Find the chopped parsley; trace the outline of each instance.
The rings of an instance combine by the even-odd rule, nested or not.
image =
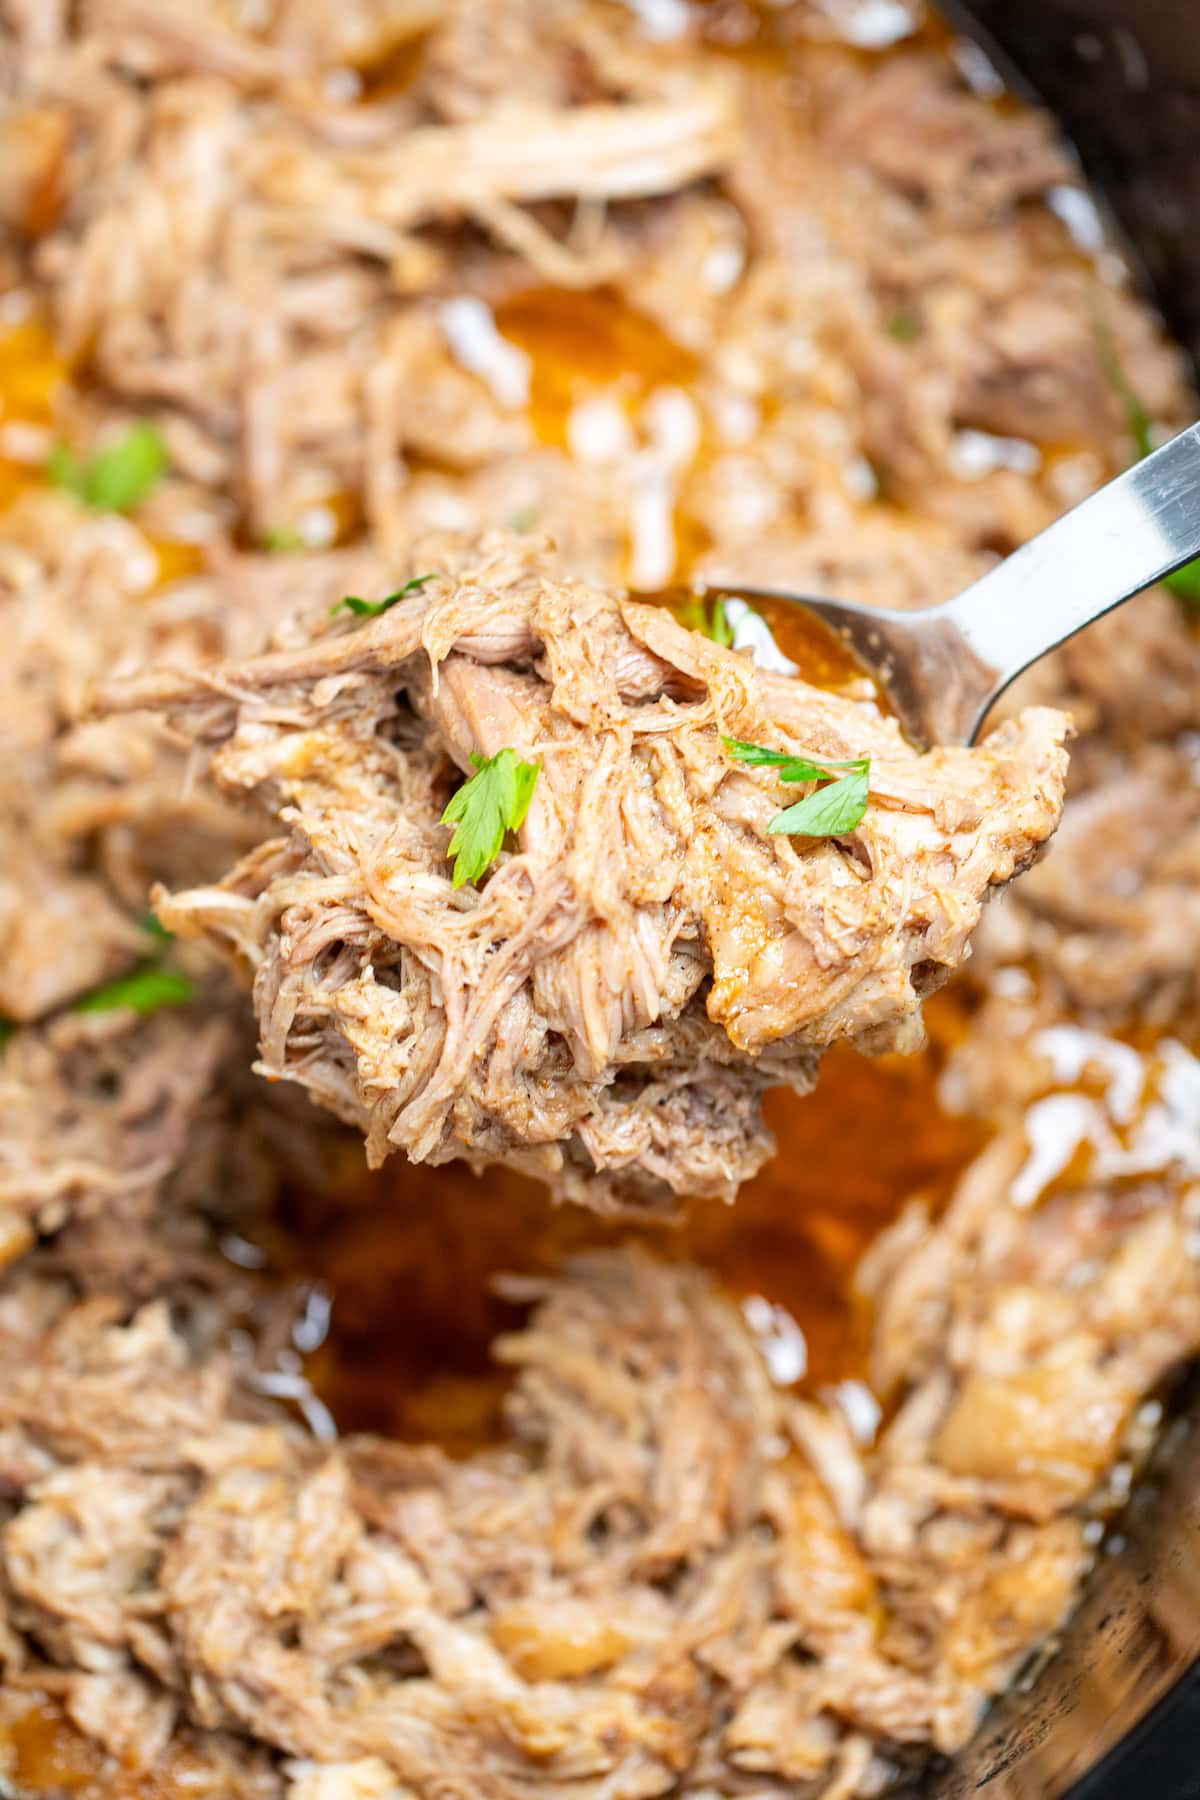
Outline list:
[[[1097,344],[1103,371],[1112,391],[1121,403],[1126,418],[1126,428],[1136,450],[1136,460],[1142,460],[1151,454],[1155,447],[1150,419],[1144,404],[1131,383],[1121,361],[1114,335],[1106,320],[1097,315],[1095,324]]]
[[[906,344],[914,342],[922,333],[922,323],[918,315],[910,311],[901,309],[892,314],[884,325],[888,335],[899,343]]]
[[[730,738],[721,739],[734,761],[753,767],[774,768],[780,780],[787,784],[815,781],[826,784],[773,818],[767,828],[770,835],[837,836],[854,829],[862,820],[869,802],[870,757],[839,761],[805,757]]]
[[[1143,460],[1156,449],[1150,417],[1143,402],[1133,386],[1121,361],[1112,329],[1102,317],[1096,317],[1096,336],[1101,362],[1107,381],[1124,408],[1127,430],[1136,450],[1136,460]],[[1163,584],[1179,597],[1192,605],[1200,605],[1200,559],[1195,559],[1165,578]]]
[[[475,772],[451,798],[440,821],[455,828],[446,854],[454,859],[453,888],[478,880],[500,853],[506,833],[517,830],[526,818],[540,771],[540,765],[522,760],[512,748],[505,748],[489,759],[473,753],[471,759]]]
[[[698,632],[723,647],[732,647],[734,642],[734,630],[727,617],[724,597],[718,596],[706,603],[702,597],[696,596],[679,603],[674,609],[679,622],[687,628]]]
[[[13,1033],[15,1028],[12,1022],[0,1015],[0,1050],[4,1047]]]
[[[267,527],[262,533],[260,542],[262,549],[270,553],[279,554],[302,552],[309,547],[303,534],[295,525],[283,525]]]
[[[360,617],[374,617],[385,613],[407,596],[421,589],[436,576],[431,572],[412,578],[396,591],[379,601],[368,601],[356,596],[346,596],[331,608],[331,617],[344,609]]]
[[[160,944],[166,944],[174,941],[174,934],[167,929],[153,910],[147,910],[143,915],[140,922],[141,928],[151,939]]]
[[[128,512],[140,505],[165,473],[169,460],[165,439],[153,424],[142,422],[131,425],[124,434],[101,446],[89,458],[83,459],[62,442],[53,447],[46,467],[51,483],[97,511]]]
[[[186,1005],[193,999],[195,990],[192,982],[180,972],[166,968],[157,963],[148,963],[130,973],[98,988],[76,1000],[72,1009],[78,1013],[91,1014],[126,1008],[144,1016],[152,1014],[165,1007]]]
[[[1178,597],[1193,605],[1200,606],[1200,559],[1196,559],[1184,565],[1165,579],[1164,584]]]

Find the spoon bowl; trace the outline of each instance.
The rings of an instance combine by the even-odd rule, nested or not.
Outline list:
[[[884,692],[910,739],[919,745],[975,743],[994,702],[1033,663],[1099,618],[1200,556],[1200,424],[1195,424],[1094,493],[947,603],[913,611],[877,608],[772,589],[736,588],[738,597],[766,599],[804,606],[845,642]]]

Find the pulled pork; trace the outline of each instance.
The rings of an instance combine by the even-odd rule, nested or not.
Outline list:
[[[264,793],[290,834],[259,845],[220,885],[159,899],[169,929],[216,943],[253,974],[264,1073],[293,1079],[366,1133],[372,1163],[399,1146],[415,1161],[508,1162],[591,1204],[733,1194],[772,1149],[758,1110],[768,1084],[810,1088],[820,1053],[841,1038],[872,1051],[913,1048],[921,1041],[920,1000],[960,962],[988,892],[1027,866],[1057,824],[1065,778],[1065,717],[1041,708],[1006,724],[980,750],[938,749],[918,756],[875,708],[775,674],[677,624],[666,610],[616,599],[548,570],[544,545],[507,537],[443,555],[453,567],[368,625],[321,629],[313,642],[232,667],[134,677],[113,700],[188,712],[227,794]],[[508,747],[542,770],[518,847],[480,887],[456,892],[446,863],[448,774]],[[781,799],[773,775],[732,766],[721,735],[832,760],[870,756],[871,804],[861,825],[837,840],[767,836]]]
[[[855,1175],[862,1138],[898,1134],[891,1120],[826,1080],[820,1176],[833,1199],[804,1240],[764,1230],[797,1316],[784,1336],[768,1280],[740,1307],[722,1280],[630,1250],[585,1255],[507,1291],[530,1315],[495,1346],[514,1376],[503,1443],[465,1458],[335,1431],[294,1321],[354,1314],[354,1283],[322,1262],[302,1299],[259,1274],[275,1188],[299,1162],[306,1186],[344,1151],[339,1218],[376,1207],[408,1259],[381,1271],[389,1308],[404,1312],[432,1255],[459,1342],[473,1248],[428,1231],[452,1172],[362,1179],[358,1136],[248,1078],[244,1001],[213,980],[176,1013],[73,1013],[75,1000],[147,958],[147,887],[166,882],[177,921],[254,971],[266,1066],[309,1086],[378,1144],[417,1125],[429,1149],[524,1160],[560,1188],[665,1205],[670,1157],[718,1192],[767,1153],[756,1100],[767,1079],[805,1083],[826,1040],[916,1035],[917,1001],[960,954],[982,897],[1052,826],[1062,773],[1056,717],[1031,710],[971,758],[915,760],[874,713],[773,677],[611,594],[703,576],[913,606],[949,596],[1132,457],[1113,357],[1160,431],[1195,416],[1181,360],[1108,247],[1098,256],[1076,170],[1041,117],[976,93],[930,37],[864,57],[840,0],[773,6],[623,6],[589,0],[0,0],[0,755],[0,1785],[108,1800],[409,1800],[413,1795],[865,1799],[970,1735],[985,1703],[1058,1628],[1150,1434],[1165,1376],[1198,1348],[1197,1039],[1197,637],[1173,594],[1150,595],[1069,647],[1026,689],[1079,723],[1068,814],[1053,855],[986,911],[975,941],[991,997],[961,1018],[943,1096],[994,1133],[940,1215],[919,1160],[904,1166],[906,1208],[859,1268],[874,1327],[860,1379],[796,1394],[797,1341],[822,1332],[825,1236],[856,1257]],[[783,792],[718,751],[717,722],[772,743],[872,757],[877,789],[863,826],[839,846],[763,839]],[[451,892],[439,814],[470,753],[512,738],[543,762],[537,811],[484,888]],[[84,458],[135,421],[161,429],[170,469],[129,517],[86,508],[42,480],[56,439]],[[136,690],[216,755],[217,793],[151,712],[80,719],[80,694],[97,679],[163,668]],[[327,619],[334,602],[436,567],[422,600],[369,625]],[[530,956],[528,905],[572,831],[553,908],[570,941]],[[462,1067],[467,978],[495,997],[486,1071]],[[546,1261],[485,1187],[471,1223],[504,1217],[516,1270]],[[811,1016],[786,984],[793,955],[821,946]],[[41,1762],[24,1754],[45,1707],[77,1728]],[[761,906],[724,916],[718,850]],[[611,1240],[603,1222],[559,1211],[564,1241]],[[1119,1033],[1147,1023],[1181,1040],[1139,1053]],[[494,969],[505,907],[524,962]]]
[[[874,1248],[860,1279],[878,1304],[871,1363],[876,1391],[897,1403],[878,1439],[851,1428],[835,1397],[803,1401],[775,1383],[739,1312],[702,1274],[631,1249],[577,1257],[556,1279],[509,1282],[509,1298],[535,1305],[527,1327],[499,1339],[495,1353],[515,1370],[506,1447],[457,1463],[432,1450],[357,1436],[331,1450],[281,1418],[254,1417],[234,1358],[180,1329],[160,1303],[118,1315],[101,1301],[74,1306],[26,1269],[0,1307],[7,1376],[0,1394],[0,1463],[12,1511],[1,1533],[9,1681],[58,1694],[72,1719],[135,1769],[160,1769],[169,1738],[221,1768],[232,1734],[249,1734],[288,1759],[275,1778],[292,1800],[351,1800],[400,1794],[588,1795],[877,1794],[917,1748],[962,1744],[987,1700],[1069,1609],[1106,1508],[1105,1471],[1139,1440],[1139,1401],[1200,1338],[1195,1182],[1176,1150],[1200,1072],[1182,1050],[1147,1059],[1091,1034],[1041,1031],[1016,1013],[990,1024],[1030,1050],[999,1078],[1011,1121],[967,1172],[941,1222],[916,1204]],[[1070,1103],[1080,1067],[1098,1079],[1085,1126],[1096,1155],[1073,1179],[1033,1162],[1022,1107]]]

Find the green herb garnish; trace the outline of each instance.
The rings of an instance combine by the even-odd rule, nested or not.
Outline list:
[[[431,572],[410,579],[398,590],[379,601],[368,601],[356,596],[347,596],[335,604],[330,610],[332,616],[345,609],[361,617],[374,617],[385,613],[410,594],[419,590],[436,576]]]
[[[125,1007],[145,1017],[165,1007],[186,1005],[193,999],[195,990],[192,982],[180,972],[165,968],[158,964],[147,964],[129,974],[102,986],[76,1000],[73,1006],[74,1011],[85,1014],[102,1013]]]
[[[789,784],[813,781],[827,783],[801,801],[779,813],[767,826],[768,833],[817,837],[841,835],[857,827],[865,814],[869,800],[870,757],[839,761],[808,758],[723,736],[722,742],[734,761],[748,766],[773,768],[782,782]]]
[[[0,1050],[4,1047],[13,1034],[15,1028],[12,1022],[0,1015]]]
[[[304,551],[309,547],[303,533],[294,525],[280,525],[266,528],[261,534],[261,548],[269,553],[284,554]]]
[[[680,602],[674,609],[679,622],[687,628],[698,632],[719,645],[729,648],[733,647],[735,632],[728,619],[724,597],[719,596],[707,603],[698,595],[688,600]]]
[[[891,315],[885,324],[885,330],[889,336],[899,343],[906,344],[913,342],[921,335],[923,329],[921,320],[915,313],[905,310],[899,310]]]
[[[1127,430],[1134,444],[1138,461],[1143,460],[1155,450],[1151,421],[1143,402],[1132,385],[1122,364],[1112,330],[1103,318],[1096,317],[1096,335],[1102,367],[1111,387],[1124,408]],[[1200,559],[1195,559],[1165,578],[1162,585],[1190,604],[1200,605]]]
[[[541,766],[520,759],[512,748],[505,748],[489,759],[473,753],[471,759],[475,772],[452,797],[443,814],[441,823],[455,826],[447,854],[455,859],[453,888],[478,880],[500,853],[506,833],[519,829],[527,815]]]
[[[1121,361],[1114,335],[1106,320],[1097,315],[1095,326],[1097,342],[1102,368],[1112,390],[1121,403],[1125,414],[1126,428],[1135,446],[1138,461],[1147,458],[1155,449],[1150,418],[1140,397],[1132,385]]]
[[[1200,558],[1184,565],[1172,574],[1166,577],[1163,584],[1167,587],[1178,597],[1193,605],[1200,605]]]
[[[144,422],[131,425],[123,435],[96,450],[89,459],[82,459],[64,443],[55,445],[48,460],[47,473],[53,485],[72,494],[84,504],[98,511],[130,512],[143,501],[165,473],[169,459],[165,442],[159,428]]]
[[[166,944],[174,941],[174,934],[167,929],[153,910],[147,910],[143,915],[140,921],[141,928],[151,939],[160,944]]]

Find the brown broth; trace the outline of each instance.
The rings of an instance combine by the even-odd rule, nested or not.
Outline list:
[[[579,290],[538,287],[518,292],[495,309],[499,333],[527,354],[531,365],[530,408],[534,431],[542,443],[566,449],[571,415],[578,403],[599,394],[610,395],[632,412],[657,385],[688,385],[697,373],[696,360],[651,319],[610,289]]]
[[[521,1315],[497,1297],[493,1285],[503,1273],[553,1273],[578,1249],[635,1240],[710,1269],[739,1301],[755,1294],[784,1309],[808,1342],[807,1390],[864,1373],[867,1319],[852,1290],[852,1274],[865,1248],[915,1194],[939,1208],[986,1136],[980,1124],[944,1114],[935,1088],[945,1052],[962,1027],[963,1006],[952,994],[935,998],[927,1009],[931,1041],[926,1055],[869,1060],[843,1047],[826,1057],[816,1092],[803,1098],[780,1091],[767,1104],[778,1153],[731,1207],[697,1201],[674,1226],[605,1220],[575,1206],[554,1207],[538,1185],[498,1168],[476,1178],[460,1163],[435,1169],[415,1167],[399,1159],[331,1196],[291,1191],[284,1200],[274,1258],[279,1273],[294,1281],[319,1284],[333,1300],[328,1335],[306,1359],[307,1378],[343,1430],[374,1430],[412,1440],[433,1440],[459,1455],[498,1438],[507,1377],[490,1361],[489,1343]]]
[[[70,1796],[72,1800],[177,1800],[189,1791],[188,1753],[174,1751],[165,1765],[153,1772],[141,1773],[116,1765],[76,1730],[52,1699],[31,1692],[27,1705],[8,1717],[0,1731],[0,1774],[14,1784],[16,1790],[35,1796]]]

